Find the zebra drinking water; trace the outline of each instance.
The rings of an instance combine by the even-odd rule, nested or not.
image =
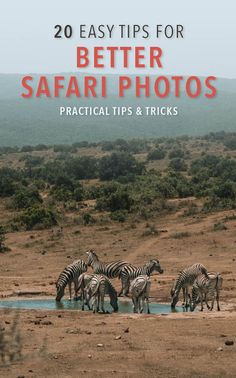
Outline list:
[[[113,262],[109,262],[107,263],[99,261],[99,259],[96,253],[92,250],[91,250],[87,252],[86,252],[88,260],[87,262],[89,267],[90,266],[91,266],[95,274],[102,274],[108,277],[109,278],[113,278],[118,277],[121,270],[124,266],[128,265],[128,263],[124,261],[120,260]]]
[[[194,282],[192,290],[192,297],[190,303],[190,307],[191,311],[194,311],[198,302],[198,300],[200,300],[201,306],[201,311],[203,311],[203,302],[205,301],[206,304],[208,309],[212,310],[214,306],[215,298],[217,302],[217,310],[220,311],[219,300],[219,293],[222,288],[223,280],[223,279],[219,273],[212,272],[208,272],[208,278],[204,275],[202,275],[198,276]],[[211,297],[211,306],[208,305],[208,301]]]
[[[175,308],[179,298],[179,294],[181,289],[183,290],[184,297],[184,301],[183,305],[187,308],[189,304],[188,303],[189,296],[188,291],[190,287],[192,287],[195,280],[198,276],[202,274],[208,277],[207,270],[204,265],[200,264],[201,263],[196,263],[180,272],[173,287],[171,291],[172,300],[171,303],[171,308]]]
[[[64,290],[68,283],[69,289],[69,300],[71,300],[71,288],[72,282],[74,283],[75,297],[77,293],[78,278],[82,273],[87,271],[87,264],[82,260],[77,260],[67,266],[60,274],[56,283],[56,287],[57,291],[56,300],[57,301],[59,302],[64,295]]]
[[[127,296],[129,291],[130,281],[131,280],[141,275],[145,275],[150,276],[152,272],[156,271],[161,274],[165,271],[161,268],[160,262],[157,260],[153,259],[149,261],[149,262],[142,266],[138,267],[131,265],[127,265],[122,268],[120,273],[119,278],[121,278],[122,287],[120,292],[118,296],[121,296],[121,294]]]
[[[144,302],[146,299],[147,308],[147,312],[150,313],[149,304],[149,295],[150,291],[151,281],[150,277],[147,275],[141,275],[137,277],[131,282],[130,289],[131,294],[133,303],[133,309],[136,314],[137,312],[142,313],[144,308]]]
[[[114,312],[118,312],[118,304],[117,293],[110,281],[106,276],[99,274],[94,274],[92,278],[88,284],[85,288],[85,293],[87,304],[91,299],[93,312],[99,312],[100,307],[102,312],[105,312],[104,306],[104,302],[105,296],[107,293],[110,297],[110,303],[114,310]]]

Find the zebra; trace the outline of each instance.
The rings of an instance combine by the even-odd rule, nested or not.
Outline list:
[[[87,302],[88,304],[91,299],[92,305],[92,309],[94,313],[99,311],[99,307],[101,307],[101,311],[105,314],[104,303],[105,294],[109,294],[110,298],[110,303],[114,310],[114,312],[118,312],[118,302],[117,293],[110,281],[105,275],[99,274],[94,274],[92,278],[88,284],[85,288],[85,294]]]
[[[199,275],[203,274],[208,278],[207,270],[204,265],[200,264],[201,263],[197,263],[181,271],[180,272],[172,289],[171,290],[171,298],[172,296],[171,307],[175,308],[179,298],[179,293],[182,288],[183,292],[184,298],[183,306],[188,307],[188,301],[189,297],[188,293],[189,287],[192,287],[195,280]]]
[[[150,276],[152,272],[156,271],[161,274],[165,271],[161,268],[160,262],[155,259],[153,259],[149,261],[149,262],[142,266],[138,267],[131,265],[127,265],[122,268],[119,277],[120,278],[122,283],[122,287],[120,292],[118,296],[121,296],[121,294],[127,296],[129,292],[130,283],[130,279],[131,280],[141,275],[146,275]]]
[[[68,283],[69,289],[69,300],[71,300],[71,286],[73,281],[74,285],[75,295],[77,294],[78,276],[79,278],[80,274],[87,271],[87,264],[82,260],[77,260],[67,266],[60,274],[57,281],[56,282],[56,288],[57,292],[56,297],[56,301],[60,302],[61,299],[64,295],[64,291]]]
[[[146,299],[147,309],[147,313],[150,313],[149,304],[149,295],[150,291],[151,281],[150,277],[147,275],[140,275],[134,279],[131,283],[130,287],[131,297],[132,295],[133,309],[134,313],[138,313],[136,312],[142,313],[144,308],[144,302]]]
[[[87,262],[89,267],[90,265],[93,269],[94,274],[102,274],[108,277],[109,278],[114,278],[119,276],[120,272],[121,269],[128,264],[127,262],[120,260],[113,262],[109,262],[107,263],[99,261],[99,259],[97,255],[94,250],[88,250],[90,251],[86,252],[88,260]]]
[[[223,280],[223,279],[220,274],[221,273],[212,272],[208,272],[208,278],[204,275],[202,275],[198,276],[194,282],[192,290],[192,295],[190,303],[190,310],[193,311],[200,299],[201,305],[201,311],[203,311],[203,301],[205,301],[207,308],[211,311],[213,310],[215,298],[217,302],[217,310],[220,311],[219,300],[219,293],[222,288]],[[210,297],[211,299],[211,306],[208,305],[208,301],[207,301]]]
[[[79,276],[78,283],[77,292],[81,290],[82,311],[84,311],[84,308],[85,302],[89,309],[89,310],[91,309],[89,304],[90,303],[86,301],[85,293],[85,289],[86,287],[90,282],[93,276],[93,274],[91,274],[84,272]],[[77,293],[76,294],[77,297]]]

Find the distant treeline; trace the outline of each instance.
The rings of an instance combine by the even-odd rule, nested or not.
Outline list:
[[[236,133],[228,133],[224,131],[219,132],[212,132],[203,136],[195,137],[185,135],[174,138],[164,137],[159,138],[143,139],[133,139],[127,140],[119,138],[113,141],[90,142],[86,141],[77,142],[72,144],[62,144],[52,145],[38,144],[34,146],[30,145],[26,145],[20,148],[16,146],[14,147],[7,146],[3,147],[0,146],[0,154],[8,154],[12,153],[23,152],[44,151],[52,149],[56,152],[61,152],[76,153],[78,149],[83,148],[88,148],[101,147],[102,151],[110,151],[115,150],[124,151],[136,154],[148,151],[150,148],[150,142],[157,144],[166,143],[170,142],[170,144],[174,141],[185,141],[197,139],[200,140],[216,141],[222,143],[226,147],[231,150],[236,150]]]

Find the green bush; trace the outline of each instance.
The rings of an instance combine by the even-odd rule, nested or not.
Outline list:
[[[56,217],[53,211],[50,209],[40,206],[34,206],[36,207],[32,207],[28,208],[21,214],[15,219],[27,229],[25,230],[31,230],[35,228],[41,229],[48,228],[49,228],[57,224]]]
[[[184,158],[185,154],[185,152],[183,150],[177,148],[173,149],[171,152],[170,150],[169,157],[170,159],[179,158]]]
[[[42,203],[42,200],[38,191],[36,188],[27,188],[23,187],[19,189],[18,189],[14,195],[13,198],[13,206],[17,209],[23,209]]]
[[[117,211],[113,211],[115,212],[111,213],[110,218],[115,221],[123,223],[124,222],[125,222],[127,214],[127,213],[128,212],[119,210]]]
[[[177,171],[186,171],[187,169],[187,165],[183,159],[179,158],[173,158],[170,162],[169,164],[169,168],[174,170]]]
[[[143,165],[137,161],[133,156],[128,153],[124,152],[114,153],[113,152],[110,156],[106,156],[100,159],[99,164],[99,176],[101,180],[109,180],[116,179],[121,176],[124,176],[132,174],[136,175],[141,174],[144,169]]]
[[[147,156],[147,160],[161,160],[165,158],[166,153],[164,149],[160,148],[156,148],[155,150],[149,152]]]
[[[84,226],[85,225],[94,224],[96,221],[94,217],[89,213],[87,212],[88,213],[84,213],[82,217],[83,221]]]

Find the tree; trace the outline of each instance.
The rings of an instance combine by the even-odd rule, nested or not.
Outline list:
[[[157,148],[154,150],[149,152],[148,156],[147,157],[148,160],[161,160],[165,158],[166,152],[161,148]]]
[[[170,161],[169,168],[170,168],[176,171],[183,171],[187,170],[187,165],[183,159],[179,158],[175,158]]]
[[[35,204],[39,204],[42,203],[42,200],[38,191],[36,188],[27,188],[23,187],[19,189],[18,189],[13,197],[13,203],[15,208],[18,209],[22,209],[27,208]]]
[[[117,179],[118,177],[125,176],[132,174],[137,175],[141,174],[144,168],[142,164],[136,161],[134,157],[128,153],[124,152],[117,152],[110,155],[111,156],[106,156],[101,159],[99,163],[99,176],[101,180],[108,180]]]

